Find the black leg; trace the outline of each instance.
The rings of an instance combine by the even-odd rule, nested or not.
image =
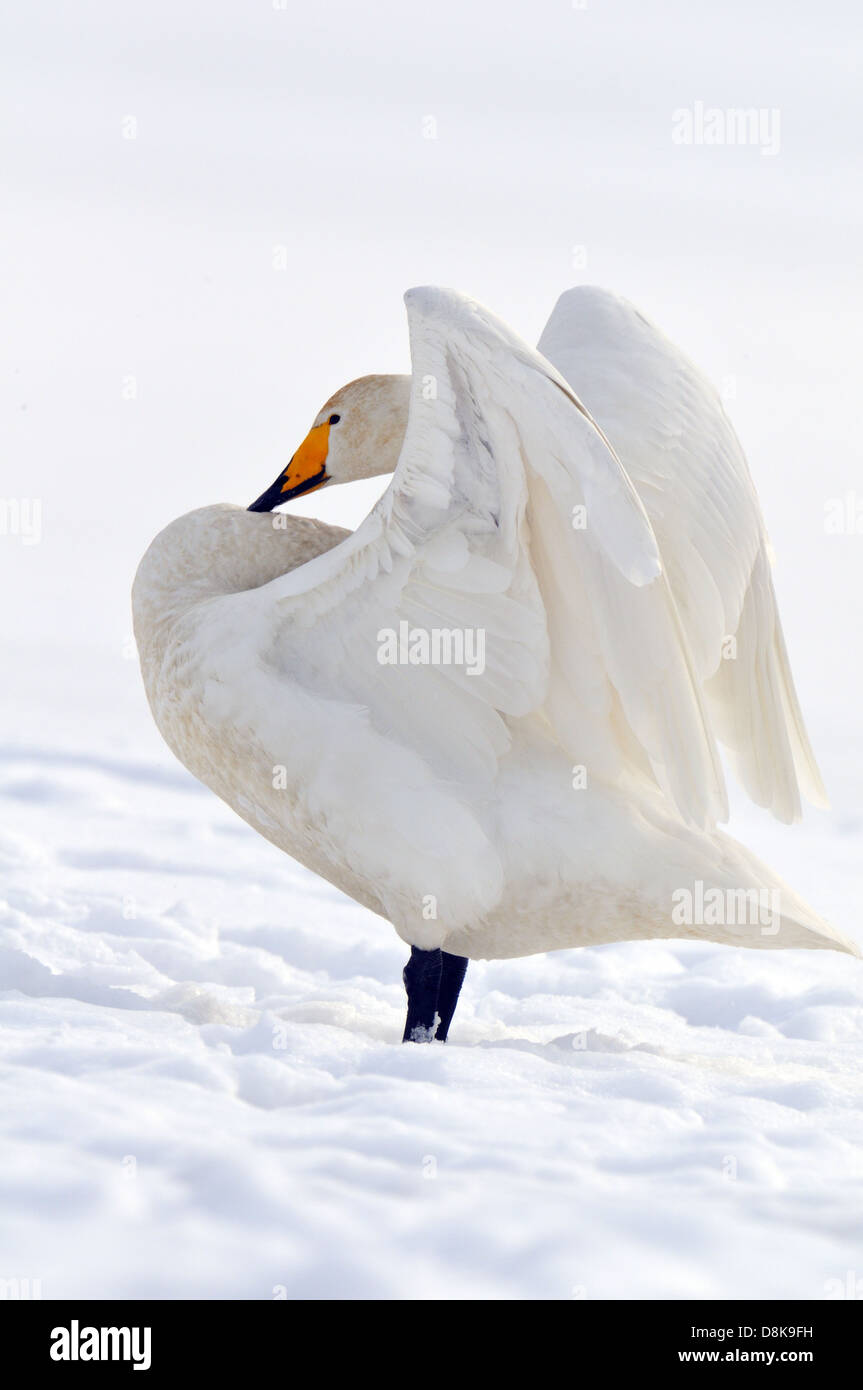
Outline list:
[[[442,969],[442,953],[439,947],[428,952],[412,946],[410,959],[404,969],[403,978],[408,998],[408,1007],[403,1042],[429,1042],[433,1040],[438,1020],[438,999]]]
[[[436,1040],[446,1041],[450,1024],[455,1010],[468,965],[468,958],[442,951],[442,965],[440,987],[438,999],[438,1012],[440,1020],[436,1034]]]

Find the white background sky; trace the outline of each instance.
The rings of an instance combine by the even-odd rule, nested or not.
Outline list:
[[[729,409],[748,453],[778,557],[777,582],[797,676],[813,726],[857,725],[863,536],[825,536],[824,500],[863,487],[860,464],[860,29],[854,6],[840,3],[699,4],[590,0],[583,11],[564,1],[287,5],[226,0],[139,5],[94,3],[19,7],[0,64],[5,109],[2,382],[6,428],[1,495],[43,499],[43,542],[0,537],[0,568],[10,636],[74,660],[92,642],[119,649],[130,628],[128,593],[137,560],[154,533],[175,515],[215,500],[250,502],[286,462],[323,400],[344,381],[368,371],[409,369],[402,292],[416,282],[452,285],[474,294],[534,342],[560,290],[581,281],[603,284],[635,300],[717,380],[735,384]],[[696,103],[780,109],[780,153],[673,143],[672,111]],[[354,525],[370,502],[369,484],[306,498],[301,510]],[[138,399],[123,400],[124,377],[136,377]],[[287,269],[274,269],[274,247],[286,247]],[[135,117],[138,137],[124,140],[124,117]],[[425,117],[436,119],[437,140],[422,137]]]

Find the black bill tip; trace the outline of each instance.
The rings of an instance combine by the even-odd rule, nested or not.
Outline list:
[[[246,509],[251,512],[270,512],[280,503],[288,501],[320,486],[330,480],[323,465],[318,472],[292,488],[282,492],[284,484],[286,472],[281,473],[270,487]]]
[[[270,512],[283,498],[280,490],[282,482],[281,476],[246,509],[251,512]]]

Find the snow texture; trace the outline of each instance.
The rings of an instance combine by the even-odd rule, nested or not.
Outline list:
[[[404,948],[386,923],[353,904],[266,844],[173,762],[149,723],[134,661],[70,651],[61,702],[48,681],[11,686],[22,740],[3,749],[0,1064],[3,1208],[0,1278],[40,1280],[42,1297],[437,1298],[824,1297],[863,1273],[859,1211],[863,1194],[863,967],[834,953],[761,952],[679,943],[630,944],[471,966],[449,1044],[401,1047]],[[789,830],[752,821],[750,838],[828,912],[851,900],[858,882],[862,826],[840,817]]]

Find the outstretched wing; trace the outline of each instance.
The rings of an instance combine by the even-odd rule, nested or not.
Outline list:
[[[492,780],[511,743],[513,720],[534,715],[549,723],[574,760],[599,777],[652,776],[690,822],[703,825],[727,814],[722,774],[697,679],[648,516],[614,450],[561,376],[490,313],[454,291],[415,289],[406,294],[413,369],[409,422],[400,458],[389,488],[365,522],[344,542],[256,593],[255,604],[272,604],[272,664],[325,701],[338,689],[385,738],[420,757],[442,786],[470,785],[473,803]],[[411,665],[411,633],[422,661],[422,634],[448,633],[465,658],[430,666]],[[406,638],[398,665],[380,664],[388,634]]]
[[[752,799],[787,823],[800,816],[800,786],[811,802],[826,805],[824,789],[797,700],[771,578],[769,545],[759,504],[742,449],[715,390],[689,360],[630,304],[605,290],[580,286],[560,296],[538,346],[580,395],[610,441],[634,485],[651,522],[716,734],[728,750],[736,772]]]

